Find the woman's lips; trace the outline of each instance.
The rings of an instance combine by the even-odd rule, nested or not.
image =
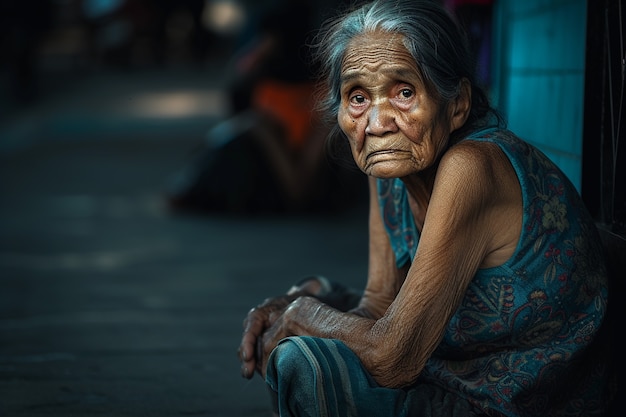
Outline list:
[[[391,149],[392,150],[381,150],[372,152],[367,155],[366,160],[370,160],[370,159],[379,157],[383,157],[387,155],[392,155],[397,153],[400,151]]]

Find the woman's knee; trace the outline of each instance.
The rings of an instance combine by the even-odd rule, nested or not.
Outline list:
[[[320,401],[323,395],[320,396],[318,378],[320,378],[320,368],[310,346],[316,344],[310,340],[305,341],[302,337],[293,337],[282,340],[271,354],[268,363],[266,380],[271,390],[275,391],[275,408],[280,411],[280,415],[291,416],[312,416],[319,415],[318,408],[324,401]]]
[[[315,357],[311,354],[309,349],[301,337],[291,337],[282,340],[276,347],[270,356],[268,363],[267,376],[272,388],[276,388],[271,382],[272,378],[276,383],[278,378],[284,383],[291,384],[299,380],[312,381],[315,376],[315,370],[316,366],[312,362],[316,361]]]

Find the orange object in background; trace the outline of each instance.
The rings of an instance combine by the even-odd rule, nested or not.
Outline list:
[[[254,92],[252,100],[253,107],[273,117],[285,128],[287,144],[292,149],[302,148],[305,142],[310,135],[315,117],[313,109],[315,84],[311,83],[288,83],[272,80],[260,81]]]

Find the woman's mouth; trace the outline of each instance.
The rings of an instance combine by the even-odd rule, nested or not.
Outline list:
[[[389,150],[383,150],[375,151],[370,153],[366,156],[366,160],[369,161],[372,159],[376,160],[377,159],[384,159],[388,156],[390,156],[395,154],[399,151],[395,150],[391,149],[392,150],[387,149]]]

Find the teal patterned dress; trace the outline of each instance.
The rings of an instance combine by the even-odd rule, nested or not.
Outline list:
[[[442,341],[428,362],[420,379],[457,394],[489,414],[513,416],[589,416],[601,409],[606,400],[607,366],[601,362],[606,356],[602,350],[606,345],[598,335],[606,312],[608,283],[599,237],[594,223],[575,188],[562,172],[538,150],[506,130],[490,129],[475,134],[464,140],[485,141],[497,144],[508,157],[519,179],[523,196],[523,225],[519,242],[513,256],[502,266],[479,270],[471,282],[462,303],[448,324]],[[378,181],[381,210],[396,258],[397,265],[402,266],[413,259],[419,242],[419,233],[412,218],[405,187],[399,179]]]

